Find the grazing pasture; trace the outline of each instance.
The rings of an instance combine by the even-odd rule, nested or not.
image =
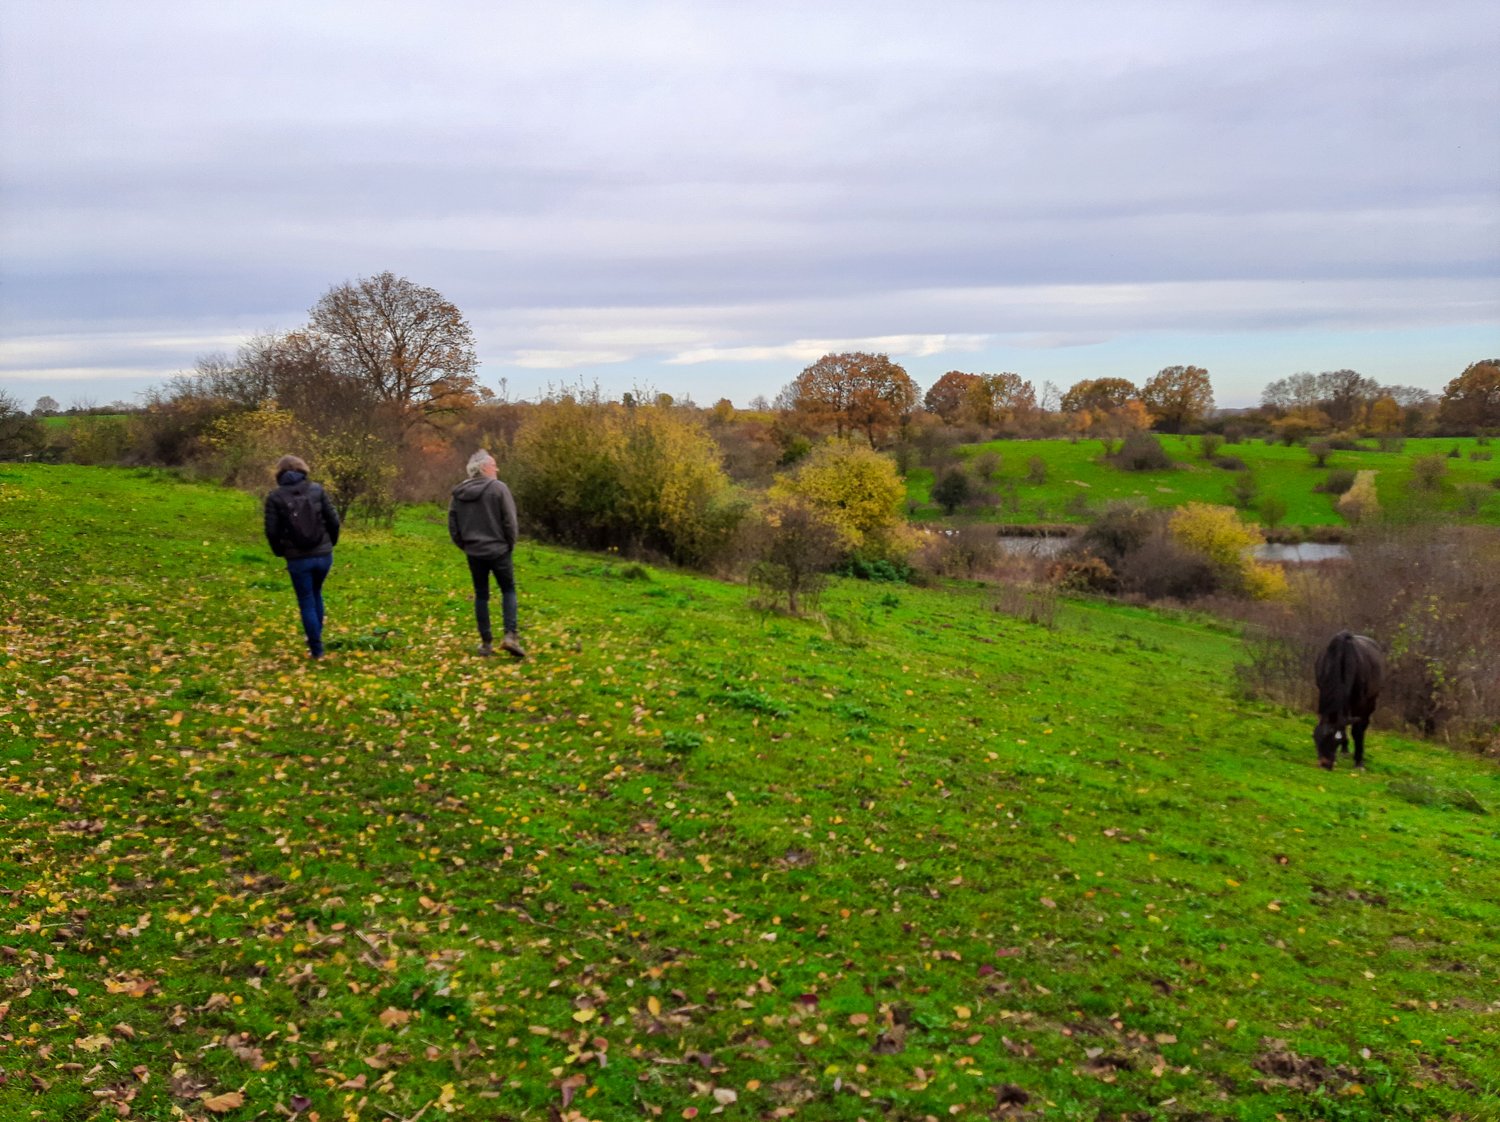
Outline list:
[[[1066,604],[1051,629],[1009,618],[979,586],[923,590],[840,581],[827,590],[820,621],[752,614],[743,588],[594,555],[522,545],[517,556],[525,662],[474,659],[467,572],[436,508],[403,510],[391,531],[348,529],[327,586],[329,660],[307,664],[285,574],[264,548],[253,498],[152,473],[69,467],[0,467],[0,1070],[0,1118],[394,1119],[865,1118],[1495,1119],[1500,1095],[1500,782],[1492,764],[1386,733],[1366,772],[1318,770],[1301,712],[1245,701],[1231,686],[1240,641],[1225,624],[1126,606]]]
[[[1216,456],[1241,459],[1256,482],[1256,498],[1275,494],[1287,504],[1280,525],[1310,527],[1344,525],[1330,494],[1313,490],[1334,471],[1373,470],[1379,502],[1385,511],[1441,515],[1453,520],[1500,524],[1500,490],[1491,483],[1500,476],[1500,459],[1471,459],[1490,455],[1497,446],[1470,438],[1410,438],[1396,451],[1332,451],[1320,469],[1306,447],[1250,441],[1219,446]],[[996,504],[976,514],[981,519],[1005,523],[1087,521],[1088,510],[1116,500],[1138,500],[1153,506],[1173,507],[1190,502],[1233,503],[1232,489],[1240,472],[1226,469],[1200,456],[1201,437],[1164,435],[1157,437],[1176,466],[1162,471],[1123,471],[1103,461],[1100,440],[1000,440],[961,448],[966,464],[987,453],[999,454],[1001,465],[989,487]],[[915,468],[908,474],[908,500],[914,519],[938,518],[943,513],[930,494],[934,479],[930,468]],[[1441,459],[1442,474],[1432,489],[1414,487],[1414,464],[1435,456]],[[1044,473],[1033,468],[1034,459],[1045,465]],[[1253,502],[1246,514],[1256,518]]]

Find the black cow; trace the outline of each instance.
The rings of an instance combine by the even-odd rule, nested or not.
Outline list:
[[[1363,767],[1364,735],[1377,702],[1385,674],[1385,661],[1377,644],[1369,638],[1344,630],[1335,635],[1316,660],[1315,673],[1319,696],[1318,703],[1319,720],[1313,735],[1321,767],[1332,771],[1340,746],[1346,754],[1349,749],[1349,727],[1352,723],[1355,767]]]

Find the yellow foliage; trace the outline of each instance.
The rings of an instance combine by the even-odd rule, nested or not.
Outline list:
[[[1258,528],[1241,520],[1232,507],[1190,502],[1174,512],[1169,523],[1169,533],[1178,544],[1206,558],[1231,586],[1256,599],[1267,599],[1284,595],[1287,590],[1286,578],[1280,567],[1257,562],[1252,555],[1253,548],[1264,543],[1264,537]]]
[[[695,415],[664,405],[623,406],[588,397],[565,396],[530,409],[516,440],[519,498],[525,501],[528,520],[552,537],[592,546],[642,544],[689,564],[701,563],[731,528],[739,513],[731,483],[721,468],[719,449]]]
[[[863,445],[834,439],[816,447],[794,474],[777,476],[769,490],[771,499],[798,498],[806,500],[837,530],[845,550],[873,558],[902,559],[915,547],[903,515],[906,490],[893,461]]]

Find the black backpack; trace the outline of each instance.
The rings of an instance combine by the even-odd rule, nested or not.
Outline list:
[[[323,540],[325,529],[320,502],[321,494],[309,487],[292,491],[284,495],[288,529],[288,538],[292,547],[299,551],[307,551],[317,548]]]

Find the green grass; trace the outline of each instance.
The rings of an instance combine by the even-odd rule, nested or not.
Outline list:
[[[1499,1118],[1500,780],[1492,765],[1381,731],[1371,735],[1369,773],[1316,770],[1308,716],[1245,700],[1233,689],[1234,629],[1205,619],[1092,603],[1069,604],[1053,631],[998,615],[980,587],[925,590],[837,581],[824,598],[829,623],[756,616],[739,587],[596,556],[523,545],[517,556],[526,662],[475,659],[465,570],[436,509],[404,510],[393,531],[349,531],[326,589],[334,655],[316,667],[301,657],[292,595],[259,538],[255,500],[156,473],[13,465],[0,470],[0,736],[0,1119],[199,1118],[439,1119],[688,1117],[850,1119],[955,1117],[1324,1119]],[[1008,1084],[1030,1097],[1025,1106],[996,1107]]]
[[[1258,481],[1261,495],[1277,494],[1288,504],[1283,526],[1343,525],[1330,495],[1313,491],[1332,469],[1375,470],[1379,502],[1391,514],[1438,514],[1455,519],[1500,525],[1500,490],[1490,485],[1500,474],[1500,459],[1473,461],[1468,455],[1497,451],[1493,443],[1482,445],[1474,438],[1412,438],[1401,451],[1334,451],[1320,470],[1305,447],[1251,441],[1222,446],[1218,454],[1240,457]],[[982,515],[985,520],[1009,523],[1086,521],[1088,515],[1076,508],[1080,501],[1096,509],[1113,500],[1139,500],[1153,506],[1170,507],[1189,502],[1229,503],[1235,473],[1202,459],[1198,437],[1161,436],[1162,444],[1178,466],[1159,472],[1126,472],[1102,462],[1102,443],[1097,440],[1003,440],[965,447],[962,451],[969,460],[984,452],[998,453],[1002,462],[992,491],[1011,488],[1018,505],[995,508]],[[930,500],[933,471],[921,467],[908,474],[908,500],[916,519],[941,518],[942,510]],[[1411,464],[1418,456],[1441,455],[1448,470],[1438,492],[1415,492],[1411,486]],[[1463,515],[1459,486],[1475,483],[1487,489],[1477,516]],[[1028,463],[1034,456],[1046,462],[1046,483],[1028,483]],[[1454,447],[1461,455],[1447,458]]]

